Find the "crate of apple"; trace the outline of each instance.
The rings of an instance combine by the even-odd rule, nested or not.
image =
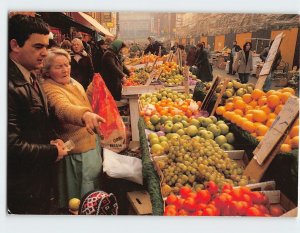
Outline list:
[[[221,190],[219,192],[218,186],[212,181],[210,181],[205,184],[205,188],[196,192],[189,187],[185,186],[179,190],[180,195],[171,194],[166,198],[164,214],[166,216],[240,216],[263,217],[276,217],[281,216],[285,211],[279,206],[270,205],[268,197],[262,193],[257,191],[251,191],[248,187],[242,186],[243,187],[234,188],[229,184],[224,184]]]

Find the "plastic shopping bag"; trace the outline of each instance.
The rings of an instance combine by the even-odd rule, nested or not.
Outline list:
[[[124,179],[143,185],[142,164],[142,163],[141,159],[133,157],[123,155],[119,154],[116,153],[107,149],[104,149],[103,154],[104,158],[103,165],[103,172],[105,172],[109,177],[116,178],[120,178]]]
[[[97,72],[94,76],[93,81],[92,110],[107,121],[101,124],[100,129],[102,134],[102,138],[100,142],[101,147],[111,150],[115,152],[119,152],[125,149],[127,145],[126,138],[126,129],[123,121],[118,111],[115,100],[106,86],[104,81],[100,75]]]

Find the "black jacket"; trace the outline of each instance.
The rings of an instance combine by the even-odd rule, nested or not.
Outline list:
[[[9,58],[8,65],[8,105],[7,156],[7,186],[8,208],[13,208],[16,202],[26,202],[31,199],[47,200],[50,193],[51,173],[52,166],[57,158],[58,153],[57,149],[54,145],[50,145],[50,140],[54,139],[55,135],[51,129],[49,122],[49,116],[46,98],[40,88],[41,95],[26,81],[22,73],[13,62]]]
[[[208,58],[208,52],[204,49],[197,49],[196,55],[196,59],[195,64],[197,67],[198,68],[197,77],[203,81],[208,82],[208,81],[212,81],[213,77],[211,67]]]
[[[115,100],[119,101],[121,99],[122,85],[122,79],[125,75],[129,75],[130,73],[129,71],[118,56],[113,50],[109,48],[104,54],[102,60],[102,74],[101,72],[102,77],[105,82],[108,89],[109,89]]]
[[[95,55],[93,59],[94,69],[95,74],[96,73],[100,73],[101,75],[102,65],[102,59],[105,52],[105,50],[104,50],[100,47],[96,49]]]
[[[161,55],[165,55],[167,53],[166,50],[162,44],[157,41],[156,40],[153,44],[149,44],[145,50],[144,49],[144,54],[147,55],[150,51],[150,53],[155,55],[159,55],[159,48],[161,45]]]
[[[71,77],[73,78],[81,84],[84,87],[85,91],[92,80],[94,75],[94,70],[91,58],[86,52],[83,52],[81,56],[81,59],[77,62],[74,58],[75,54],[73,53],[71,53]]]

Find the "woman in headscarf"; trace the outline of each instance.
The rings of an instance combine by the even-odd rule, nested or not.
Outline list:
[[[123,41],[119,40],[114,40],[111,44],[110,46],[104,54],[102,60],[102,72],[101,72],[103,79],[105,82],[107,87],[110,91],[115,100],[118,101],[121,99],[122,85],[122,83],[126,82],[126,77],[130,75],[129,71],[126,67],[123,62],[122,53],[122,49],[126,47],[125,43]]]

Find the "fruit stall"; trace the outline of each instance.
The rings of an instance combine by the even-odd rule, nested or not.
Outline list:
[[[298,170],[299,122],[299,100],[295,95],[295,91],[291,88],[285,88],[264,92],[249,84],[242,84],[235,80],[210,84],[201,82],[196,85],[194,93],[181,93],[168,87],[161,88],[139,95],[138,104],[140,117],[138,123],[139,137],[142,155],[143,175],[151,201],[153,215],[250,216],[291,216],[290,211],[295,212],[297,200]],[[208,106],[219,105],[214,109],[204,108],[209,100]]]

